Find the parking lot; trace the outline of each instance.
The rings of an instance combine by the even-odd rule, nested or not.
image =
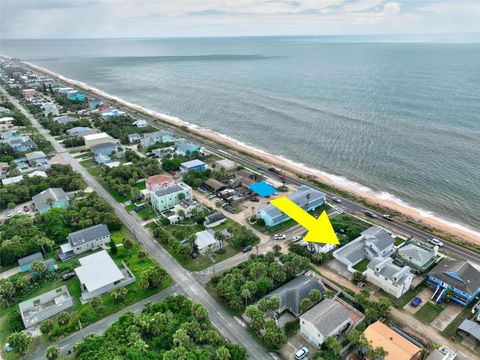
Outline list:
[[[33,215],[32,204],[32,200],[27,202],[16,206],[12,209],[5,209],[0,211],[0,220],[2,221],[8,218],[12,217],[16,215],[22,215],[22,214],[31,216]],[[28,207],[29,211],[24,211],[24,206]]]

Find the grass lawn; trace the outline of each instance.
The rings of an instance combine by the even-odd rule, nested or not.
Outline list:
[[[405,240],[399,237],[395,237],[394,241],[394,245],[397,246],[399,246],[405,242]]]
[[[423,290],[427,287],[427,283],[425,279],[423,282],[422,282],[415,288],[410,289],[403,295],[398,299],[391,295],[380,289],[377,295],[387,297],[395,308],[400,309],[402,308],[412,300]]]
[[[272,227],[270,227],[256,223],[252,224],[253,227],[257,230],[263,233],[268,234],[272,234],[284,232],[292,227],[298,223],[292,219],[290,219],[282,223]],[[310,212],[309,213],[314,216],[317,217],[325,210],[326,211],[331,207],[327,204],[324,205]]]
[[[81,165],[86,168],[89,173],[101,184],[103,188],[107,190],[114,199],[118,202],[122,203],[128,200],[128,198],[116,192],[109,188],[108,184],[103,180],[102,175],[102,171],[100,167],[91,159],[87,159],[89,160],[84,160],[80,162]]]
[[[155,212],[152,208],[148,207],[145,207],[145,208],[138,212],[137,214],[145,221],[156,217],[156,213]]]
[[[139,286],[138,279],[144,270],[157,266],[155,262],[147,256],[142,258],[138,257],[138,253],[142,247],[134,241],[134,245],[129,251],[119,245],[117,254],[111,256],[118,266],[124,261],[124,262],[137,278],[137,281],[125,287],[128,291],[126,298],[122,301],[115,301],[109,293],[100,296],[102,303],[98,308],[93,308],[91,304],[81,304],[79,299],[81,295],[80,283],[76,277],[64,282],[60,279],[56,279],[47,285],[31,293],[25,300],[41,294],[63,285],[66,285],[70,293],[74,299],[74,306],[67,311],[72,315],[67,326],[60,326],[57,322],[54,329],[58,339],[80,329],[78,322],[80,319],[82,326],[86,326],[141,300],[151,296],[169,286],[172,280],[169,277],[160,287],[153,289],[144,289]],[[18,304],[16,304],[0,311],[0,340],[1,344],[5,343],[6,339],[11,332],[23,330],[23,325],[18,310]],[[133,239],[132,235],[124,227],[119,230],[111,233],[112,238],[116,243],[120,244],[124,237]],[[31,351],[41,344],[47,344],[51,341],[45,336],[41,336],[40,338],[36,338],[29,350]],[[10,353],[5,355],[6,360],[19,359],[18,355]],[[70,261],[78,261],[74,259]]]
[[[432,304],[431,302],[426,302],[424,306],[417,312],[414,315],[415,318],[428,325],[434,320],[435,320],[440,313],[444,310],[444,307],[440,305],[436,304]]]
[[[129,205],[128,205],[124,207],[126,211],[130,212],[131,211],[135,211],[133,210],[137,207],[136,206],[135,204],[131,204]]]
[[[352,267],[357,271],[362,273],[366,271],[367,269],[367,267],[370,261],[369,259],[363,259],[363,260],[356,264],[356,265]]]
[[[135,187],[139,189],[139,190],[143,190],[146,189],[146,185],[145,181],[142,181],[137,183],[133,186]]]

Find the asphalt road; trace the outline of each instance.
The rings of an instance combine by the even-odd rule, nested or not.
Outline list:
[[[116,214],[123,223],[134,235],[144,248],[170,275],[174,281],[179,284],[187,296],[194,301],[202,304],[208,310],[210,319],[215,327],[219,330],[222,335],[245,348],[250,358],[255,359],[268,359],[270,356],[268,352],[256,342],[236,320],[219,304],[215,300],[192,275],[191,273],[186,270],[165,250],[158,244],[148,231],[144,229],[138,221],[123,208],[97,181],[94,177],[90,175],[86,169],[53,138],[47,130],[43,128],[31,114],[24,109],[22,105],[2,88],[2,92],[7,96],[12,103],[16,105],[46,139],[51,142],[56,152],[62,155],[67,162],[71,165],[73,169],[82,175],[89,187],[95,191],[111,205],[114,207]]]

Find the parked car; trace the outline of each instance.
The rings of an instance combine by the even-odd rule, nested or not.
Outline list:
[[[252,250],[252,246],[250,245],[248,245],[246,246],[241,250],[245,253],[248,252]]]
[[[22,215],[22,209],[19,209],[19,211],[18,209],[16,213],[20,215],[21,213]]]
[[[341,199],[340,199],[337,197],[332,197],[332,201],[334,201],[336,203],[341,203]]]
[[[74,277],[76,274],[75,272],[71,272],[66,274],[65,273],[62,277],[62,280],[65,281],[66,281]]]
[[[23,209],[24,212],[29,212],[30,210],[31,209],[27,206],[24,206]]]
[[[254,197],[250,199],[252,202],[259,202],[259,199],[256,197]]]
[[[428,240],[431,244],[441,247],[444,245],[443,242],[438,239],[434,238],[429,238]]]
[[[297,235],[297,236],[292,237],[292,241],[294,242],[297,242],[301,240],[302,238],[302,237]]]
[[[7,217],[12,217],[13,215],[11,211],[8,211],[7,213]]]
[[[410,304],[412,307],[416,307],[422,303],[422,299],[418,297],[415,297],[410,303]]]
[[[286,239],[286,235],[282,233],[278,233],[280,234],[274,234],[274,236],[273,236],[275,240],[282,240]]]
[[[295,352],[294,356],[296,360],[301,360],[307,358],[309,352],[308,348],[304,347]]]
[[[367,210],[366,212],[365,210],[365,215],[372,218],[377,218],[377,215],[372,212]]]
[[[393,217],[392,219],[391,215],[387,214],[385,214],[384,213],[383,218],[389,221],[393,221]]]

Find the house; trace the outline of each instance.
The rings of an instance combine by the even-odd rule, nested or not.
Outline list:
[[[237,180],[242,186],[247,187],[254,183],[259,181],[263,179],[263,175],[258,174],[244,169],[240,169],[242,170],[237,171],[235,176]]]
[[[223,213],[219,211],[217,211],[205,217],[204,225],[208,228],[212,228],[217,226],[225,222],[227,219]]]
[[[328,297],[301,315],[300,316],[300,333],[310,342],[318,348],[323,344],[327,337],[331,336],[335,337],[343,333],[349,329],[353,323],[350,314],[342,303],[336,299],[328,299]]]
[[[205,184],[208,189],[214,192],[218,192],[224,190],[227,186],[223,183],[215,179],[211,178],[205,181]]]
[[[290,200],[302,208],[308,211],[311,211],[325,204],[326,195],[322,192],[305,185],[298,187],[294,194],[287,196]],[[259,209],[257,217],[263,219],[265,225],[270,227],[275,226],[289,220],[290,218],[276,207],[271,204],[267,204]]]
[[[140,143],[141,138],[140,134],[136,133],[131,133],[133,134],[128,134],[128,142],[131,144]]]
[[[238,165],[234,162],[230,160],[226,159],[222,159],[215,162],[215,171],[228,171],[236,168],[237,166]]]
[[[176,205],[178,205],[183,199],[188,200],[192,199],[192,189],[185,183],[181,182],[155,191],[151,193],[151,205],[156,211],[161,212],[171,209]]]
[[[74,137],[84,137],[82,136],[94,134],[96,133],[96,131],[90,128],[86,127],[76,127],[66,130],[66,134],[69,136]]]
[[[410,266],[410,267],[418,272],[422,273],[426,271],[435,264],[436,260],[438,256],[438,246],[432,247],[423,242],[411,240],[403,246],[398,249],[395,255],[395,260],[399,263]]]
[[[118,152],[118,148],[116,144],[112,143],[104,143],[96,145],[90,147],[90,149],[96,156],[101,155],[111,156],[113,152]]]
[[[176,152],[178,155],[187,156],[191,156],[194,152],[198,152],[200,149],[200,147],[190,142],[183,141],[176,144]]]
[[[126,112],[116,109],[109,109],[101,113],[101,116],[103,120],[110,120],[110,119],[126,115]]]
[[[72,90],[67,93],[66,96],[70,101],[84,101],[86,97],[85,98],[85,94],[77,90]]]
[[[80,282],[82,293],[81,299],[85,301],[110,291],[119,286],[125,286],[136,281],[135,277],[122,260],[122,270],[117,266],[108,253],[104,249],[91,255],[86,256],[79,259],[80,266],[74,270]]]
[[[388,257],[389,258],[375,258],[370,261],[367,267],[366,274],[366,280],[377,286],[398,299],[409,290],[414,277],[414,276],[410,271],[410,267],[406,266],[400,267],[394,264],[392,258]]]
[[[12,117],[4,117],[0,118],[0,130],[2,131],[7,129],[12,126],[12,122],[13,123],[15,119]]]
[[[162,215],[169,220],[171,224],[174,224],[181,220],[186,218],[190,218],[194,215],[194,211],[199,211],[202,209],[201,205],[197,202],[193,200],[182,200],[179,204],[175,205],[173,209],[163,212]]]
[[[40,323],[45,320],[68,309],[73,306],[73,301],[66,286],[62,286],[40,295],[20,303],[19,306],[20,314],[24,324],[25,328],[29,328]]]
[[[181,163],[180,167],[180,171],[182,172],[195,171],[205,171],[206,165],[203,161],[196,159]]]
[[[154,191],[168,187],[172,185],[174,185],[173,179],[170,175],[164,174],[159,174],[152,176],[148,177],[145,181],[147,190],[150,191]]]
[[[435,291],[432,300],[437,303],[442,301],[445,297],[447,291],[452,291],[452,299],[464,306],[466,306],[480,294],[480,272],[466,260],[456,260],[445,258],[428,274],[427,280],[430,286],[435,287]]]
[[[22,95],[25,99],[29,99],[35,97],[36,95],[36,90],[34,89],[23,89],[22,91]]]
[[[206,254],[206,252],[210,249],[211,251],[215,251],[219,249],[220,247],[220,242],[216,239],[215,238],[215,231],[210,229],[206,230],[204,230],[196,233],[196,236],[195,243],[200,254]]]
[[[303,299],[309,297],[310,291],[313,289],[317,289],[323,294],[325,290],[320,281],[313,276],[301,275],[290,281],[284,285],[265,296],[266,299],[276,296],[280,298],[280,305],[276,312],[280,314],[287,310],[295,316],[298,317],[302,312],[300,304]]]
[[[110,157],[110,156],[99,153],[100,154],[96,155],[94,159],[95,161],[96,162],[101,165],[105,165],[112,162],[112,160]]]
[[[83,135],[86,147],[90,149],[92,147],[96,145],[108,143],[112,143],[115,141],[114,140],[111,136],[104,132],[100,133],[97,133],[93,134]]]
[[[141,145],[144,147],[149,147],[158,143],[162,143],[160,144],[174,142],[176,139],[173,135],[172,133],[165,131],[157,131],[155,132],[144,135],[144,137],[141,141]]]
[[[20,176],[11,177],[3,179],[2,180],[2,185],[4,185],[4,186],[13,184],[18,183],[24,180],[24,175],[18,175]],[[47,178],[48,176],[45,171],[36,170],[31,173],[27,174],[26,175],[26,176],[31,177],[38,176],[42,177]]]
[[[334,244],[321,243],[307,242],[303,240],[296,243],[300,246],[308,248],[309,251],[313,253],[319,253],[324,254],[328,253],[338,247]]]
[[[461,353],[457,353],[451,349],[446,346],[441,346],[440,348],[436,349],[433,350],[426,359],[427,360],[466,360],[470,359],[465,356],[465,355]]]
[[[261,197],[270,197],[270,196],[278,193],[278,191],[273,187],[271,185],[264,181],[259,181],[248,186],[248,189],[252,191]]]
[[[59,110],[58,106],[54,103],[50,102],[44,102],[41,106],[42,109],[45,117],[48,117],[50,114],[54,116],[58,116],[59,114]]]
[[[75,117],[73,117],[69,115],[63,115],[61,116],[57,116],[53,118],[53,122],[54,121],[60,124],[66,124],[72,122],[78,121],[79,119]]]
[[[63,260],[82,253],[91,250],[95,250],[106,245],[110,242],[110,233],[107,226],[104,224],[98,224],[69,234],[67,238],[68,242],[60,246],[61,247],[60,258]]]
[[[44,152],[42,151],[36,151],[25,154],[25,156],[28,162],[31,167],[35,167],[48,165],[48,159]]]
[[[42,214],[48,211],[53,208],[67,208],[69,204],[69,200],[65,192],[60,188],[49,188],[32,197],[32,201],[35,208]]]
[[[166,147],[162,148],[159,148],[151,150],[151,151],[154,155],[154,157],[158,158],[162,158],[168,154],[173,154],[175,150],[174,147]]]
[[[58,94],[62,95],[63,96],[67,96],[68,92],[75,90],[76,89],[74,89],[70,87],[61,87],[56,90]]]
[[[149,126],[148,122],[146,120],[142,119],[137,119],[139,120],[134,121],[132,125],[134,125],[138,128],[144,128]]]
[[[379,321],[377,321],[367,327],[363,334],[372,348],[383,348],[388,353],[384,359],[385,360],[419,360],[422,356],[421,348],[389,327]]]
[[[92,99],[88,101],[88,107],[90,111],[96,110],[102,103],[100,100],[96,99]]]
[[[357,271],[353,267],[365,259],[371,260],[378,257],[383,258],[389,257],[395,250],[393,237],[384,229],[376,226],[372,226],[361,233],[359,237],[334,252],[333,257],[343,264],[347,266],[348,270],[353,273]]]
[[[43,256],[41,252],[37,252],[28,256],[18,259],[18,265],[20,269],[21,272],[29,272],[31,267],[32,263],[36,261],[42,261],[43,263]]]
[[[475,344],[478,345],[480,344],[480,324],[468,319],[465,319],[459,326],[457,330],[462,335],[467,338],[472,339]]]

